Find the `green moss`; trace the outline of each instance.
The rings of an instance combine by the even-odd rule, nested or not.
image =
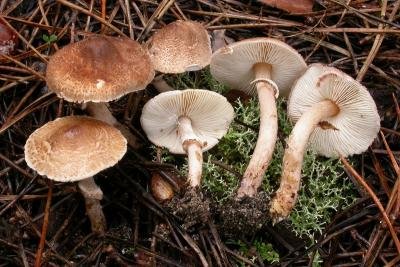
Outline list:
[[[341,163],[337,160],[320,157],[311,152],[307,152],[304,159],[302,174],[302,184],[297,204],[288,221],[292,230],[299,236],[306,236],[313,241],[314,235],[320,233],[335,211],[344,206],[348,206],[356,198],[352,184],[345,176]],[[259,123],[259,115],[258,100],[254,97],[245,105],[238,100],[235,104],[236,118],[229,130],[217,146],[205,154],[205,158],[202,187],[215,201],[222,202],[233,195],[237,189],[240,182],[235,173],[243,173],[249,161],[256,142]],[[286,112],[286,103],[280,99],[277,104],[278,108],[279,138],[276,145],[273,158],[268,169],[263,182],[262,189],[270,194],[274,192],[279,185],[285,141],[292,129],[292,125],[289,121]],[[176,88],[208,88],[222,93],[227,89],[211,78],[208,69],[199,73],[179,75],[176,79],[168,81]],[[187,171],[184,163],[178,166],[182,171]],[[219,166],[216,161],[228,166],[230,170]]]
[[[262,239],[255,239],[252,245],[249,245],[240,240],[236,240],[234,241],[230,240],[226,243],[236,246],[238,251],[240,255],[247,258],[254,263],[255,263],[257,258],[256,254],[258,254],[261,259],[270,263],[275,263],[279,262],[279,255],[273,248],[272,244],[264,242],[263,241]],[[238,266],[247,266],[243,263],[240,263],[242,264]]]
[[[302,170],[303,182],[299,195],[298,202],[294,210],[290,215],[290,219],[293,231],[302,236],[307,236],[312,240],[314,235],[321,233],[335,211],[344,206],[348,206],[354,201],[355,197],[352,184],[346,176],[345,178],[343,167],[338,159],[327,159],[319,157],[309,151],[305,157]]]
[[[221,93],[221,94],[225,92],[230,89],[218,82],[211,76],[209,68],[206,68],[201,71],[195,72],[188,72],[180,74],[174,75],[165,75],[165,80],[174,88],[178,90],[191,89],[189,88],[198,89],[209,89],[216,92]]]
[[[279,255],[273,248],[272,244],[263,242],[258,240],[257,239],[254,243],[255,246],[262,260],[271,263],[279,262]]]

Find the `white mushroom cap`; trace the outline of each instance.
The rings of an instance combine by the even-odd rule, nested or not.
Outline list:
[[[346,74],[335,68],[322,65],[323,64],[312,64],[305,73],[294,85],[289,98],[288,107],[288,115],[295,123],[305,111],[306,111],[314,104],[324,100],[330,100],[334,102],[340,110],[337,115],[326,120],[328,127],[316,127],[309,139],[309,147],[316,152],[327,157],[336,157],[340,155],[347,156],[364,152],[370,146],[377,134],[380,128],[380,119],[375,102],[372,98],[367,89],[358,82]]]
[[[186,153],[182,146],[177,130],[179,117],[184,116],[188,117],[191,121],[192,127],[198,141],[203,145],[201,150],[205,151],[212,148],[227,131],[234,116],[233,108],[224,96],[211,91],[198,89],[188,89],[181,91],[172,91],[161,93],[147,102],[143,109],[141,119],[141,124],[150,141],[156,145],[168,148],[171,153],[182,154]]]
[[[66,116],[47,123],[30,135],[25,145],[25,159],[29,167],[37,171],[40,175],[44,175],[52,180],[64,182],[79,181],[92,176],[103,170],[116,164],[123,156],[127,149],[127,141],[117,129],[101,121],[89,117],[79,116]]]
[[[256,95],[255,78],[253,67],[256,63],[266,63],[271,65],[271,80],[275,82],[282,96],[287,96],[293,83],[306,69],[306,63],[300,54],[295,50],[284,42],[271,38],[252,38],[233,43],[214,52],[210,65],[212,77],[234,89],[242,90],[249,94]]]
[[[156,32],[147,43],[148,49],[155,69],[163,73],[182,73],[188,71],[195,71],[203,68],[210,64],[211,56],[212,55],[210,38],[205,28],[200,23],[193,21],[184,21],[178,20],[167,25]]]
[[[57,51],[50,59],[46,72],[46,81],[50,90],[54,91],[58,96],[72,102],[106,102],[114,100],[128,93],[135,91],[144,89],[151,81],[154,77],[155,73],[147,50],[142,48],[142,46],[137,42],[128,38],[114,37],[96,35],[88,38],[76,43],[70,44]]]

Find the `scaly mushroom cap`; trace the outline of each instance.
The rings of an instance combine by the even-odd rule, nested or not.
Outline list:
[[[227,85],[231,88],[241,90],[249,94],[256,95],[257,93],[254,81],[255,77],[253,67],[257,63],[266,63],[271,65],[271,80],[275,82],[282,96],[287,96],[293,83],[306,69],[306,63],[300,54],[295,50],[284,42],[271,38],[252,38],[233,43],[227,46],[221,48],[213,53],[210,66],[212,76],[219,81]]]
[[[117,129],[101,121],[89,117],[79,116],[66,116],[47,123],[30,135],[25,145],[25,159],[29,167],[37,171],[40,175],[44,175],[52,180],[64,182],[77,181],[85,179],[94,175],[103,170],[116,164],[123,156],[127,149],[127,141]]]
[[[377,134],[380,128],[380,120],[375,103],[367,89],[358,82],[346,74],[335,68],[322,65],[323,64],[312,64],[305,73],[294,85],[289,98],[288,107],[288,113],[290,118],[295,122],[299,119],[301,115],[315,103],[325,100],[330,100],[334,102],[340,110],[336,116],[329,118],[318,126],[311,135],[309,141],[309,145],[312,150],[327,157],[338,157],[339,155],[347,156],[364,152],[370,146]]]
[[[154,70],[147,50],[143,49],[140,44],[135,41],[128,38],[111,37],[103,36],[94,36],[79,42],[68,45],[59,50],[51,57],[47,67],[46,78],[49,89],[53,91],[60,97],[72,102],[106,102],[114,100],[130,92],[144,89],[151,81],[154,77]]]
[[[150,141],[156,145],[168,148],[171,153],[180,154],[185,154],[182,144],[177,131],[179,117],[184,116],[190,118],[193,130],[197,137],[199,142],[203,145],[202,150],[205,151],[212,148],[227,131],[231,122],[234,117],[234,112],[232,107],[225,97],[217,93],[211,91],[198,89],[189,89],[181,91],[171,91],[160,94],[148,101],[143,108],[141,119],[141,124]]]
[[[151,58],[155,69],[163,73],[182,73],[188,71],[195,71],[203,68],[210,64],[211,56],[212,55],[210,38],[206,30],[200,23],[193,21],[182,21],[178,20],[165,26],[156,32],[147,43]]]

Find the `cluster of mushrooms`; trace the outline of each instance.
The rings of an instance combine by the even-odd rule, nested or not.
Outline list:
[[[260,108],[260,125],[257,143],[235,199],[252,198],[257,193],[272,157],[278,130],[276,100],[277,96],[288,96],[288,115],[296,124],[288,140],[283,161],[283,170],[280,186],[270,204],[270,214],[275,222],[286,218],[295,204],[300,184],[302,159],[307,147],[320,154],[328,157],[347,156],[365,151],[375,138],[380,126],[380,121],[375,103],[366,88],[350,77],[337,69],[320,64],[307,65],[300,54],[282,41],[270,38],[253,38],[226,45],[212,52],[208,33],[201,24],[191,21],[176,21],[159,30],[143,45],[128,38],[95,35],[62,48],[51,57],[46,72],[47,87],[66,101],[80,103],[90,116],[67,116],[49,122],[30,135],[25,146],[25,158],[28,166],[50,179],[61,182],[78,182],[78,187],[85,199],[87,212],[93,232],[104,233],[107,224],[100,203],[103,193],[92,177],[99,172],[116,164],[125,154],[128,143],[135,147],[135,136],[114,118],[107,106],[107,102],[115,100],[128,93],[144,89],[151,83],[162,92],[147,102],[143,108],[141,118],[142,128],[151,142],[176,154],[188,154],[188,169],[187,180],[190,188],[200,188],[202,172],[202,153],[216,145],[226,133],[234,116],[234,110],[225,97],[213,91],[200,89],[173,90],[165,81],[159,78],[154,79],[155,71],[162,73],[180,73],[199,70],[209,65],[214,78],[232,88],[258,95]]]

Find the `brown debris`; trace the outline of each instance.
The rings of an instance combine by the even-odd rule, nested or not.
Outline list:
[[[260,192],[252,197],[245,197],[239,200],[233,199],[219,208],[218,215],[220,222],[221,233],[227,236],[238,238],[239,237],[250,236],[256,233],[269,220],[268,216],[269,196],[264,192]]]
[[[177,196],[172,199],[167,205],[170,212],[179,218],[183,221],[182,227],[185,229],[188,229],[196,225],[203,225],[208,221],[210,217],[210,213],[209,200],[206,199],[201,192],[198,187],[188,187],[185,193],[181,196]]]
[[[284,10],[290,13],[307,13],[312,11],[314,0],[260,0],[258,1],[262,3],[276,8]]]

